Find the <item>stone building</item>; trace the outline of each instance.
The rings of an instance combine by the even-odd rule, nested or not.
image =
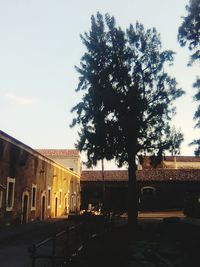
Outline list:
[[[166,169],[164,168],[171,169],[200,169],[200,157],[196,156],[164,156],[159,164],[156,166],[153,165],[149,156],[145,156],[143,159],[141,165],[140,163],[138,169],[142,170],[149,169]]]
[[[200,169],[192,169],[156,168],[147,168],[142,170],[138,170],[136,174],[137,176],[137,182],[138,188],[137,192],[138,196],[139,209],[143,210],[184,209],[184,202],[188,194],[200,194]],[[128,172],[125,170],[112,170],[110,171],[104,171],[104,180],[102,177],[102,171],[83,171],[81,175],[81,209],[87,209],[89,203],[96,206],[103,201],[103,190],[104,192],[104,199],[107,210],[122,211],[126,211],[128,198],[127,199],[128,191]]]
[[[81,163],[80,154],[78,150],[74,149],[37,149],[38,152],[47,157],[51,159],[65,167],[75,172],[79,175],[81,174]]]
[[[36,220],[44,220],[50,217],[54,217],[66,214],[70,212],[78,212],[80,205],[80,175],[56,162],[12,137],[1,131],[0,132],[0,224],[25,223]]]

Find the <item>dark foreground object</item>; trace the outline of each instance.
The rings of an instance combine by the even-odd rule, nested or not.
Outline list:
[[[100,235],[95,238],[90,240],[85,246],[85,247],[77,257],[73,258],[71,262],[66,264],[66,266],[71,266],[76,267],[80,266],[81,267],[93,267],[104,267],[111,266],[115,267],[126,266],[126,262],[128,258],[127,243],[127,230],[123,227],[119,227],[104,233],[104,234]]]
[[[160,222],[152,222],[144,221],[139,223],[137,234],[132,236],[126,226],[115,227],[93,239],[89,240],[87,244],[77,257],[73,258],[63,266],[80,267],[106,267],[111,266],[120,267],[142,267],[146,266],[151,267],[170,267],[174,266],[179,267],[195,267],[200,266],[200,261],[199,257],[200,249],[200,227],[181,221],[177,218],[168,218]]]

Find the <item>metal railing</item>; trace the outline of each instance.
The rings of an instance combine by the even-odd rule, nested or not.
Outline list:
[[[94,238],[107,230],[111,227],[111,220],[105,217],[102,221],[98,222],[83,222],[73,226],[67,226],[67,229],[55,234],[39,243],[33,245],[28,249],[31,260],[31,267],[39,267],[50,266],[52,267],[61,266],[61,263],[70,261],[74,257],[82,250],[89,239]]]

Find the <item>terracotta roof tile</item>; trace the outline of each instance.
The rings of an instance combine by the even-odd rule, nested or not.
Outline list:
[[[198,156],[175,156],[176,157],[176,161],[179,162],[200,162],[200,157]],[[172,161],[173,163],[174,159],[174,156],[165,156],[163,158],[164,161]],[[150,160],[150,156],[146,156],[143,158],[147,158],[145,159]]]
[[[200,183],[200,169],[154,169],[150,170],[145,170],[137,171],[137,179],[143,181],[199,181]]]
[[[151,170],[141,170],[137,171],[137,180],[140,181],[199,181],[200,183],[200,169],[155,169]],[[124,170],[116,170],[114,171],[104,171],[104,180],[107,181],[128,181],[128,172]],[[102,181],[102,171],[83,171],[81,175],[81,180],[82,182],[87,181]]]
[[[36,149],[36,151],[43,155],[48,156],[46,157],[51,156],[79,156],[79,150],[73,149]]]
[[[127,181],[128,177],[128,172],[125,170],[115,170],[111,171],[104,171],[104,177],[105,181]],[[81,181],[102,181],[102,171],[82,171],[81,177]]]
[[[176,156],[176,161],[179,162],[200,162],[200,157],[196,156]],[[174,161],[174,157],[172,156],[165,156],[164,159],[164,161]]]

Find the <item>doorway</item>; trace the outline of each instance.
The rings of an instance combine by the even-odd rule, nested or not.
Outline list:
[[[59,216],[58,215],[58,198],[56,196],[55,201],[55,217]]]
[[[76,197],[73,193],[73,195],[71,195],[70,207],[70,211],[73,213],[76,212]]]
[[[68,208],[68,197],[66,193],[65,198],[65,203],[64,201],[65,205],[65,215],[67,215],[69,213]]]
[[[45,220],[46,216],[46,199],[45,195],[42,195],[41,204],[41,219],[42,221]]]
[[[22,199],[22,210],[21,223],[23,224],[27,224],[28,222],[28,215],[29,199],[29,193],[27,192],[23,192]]]

